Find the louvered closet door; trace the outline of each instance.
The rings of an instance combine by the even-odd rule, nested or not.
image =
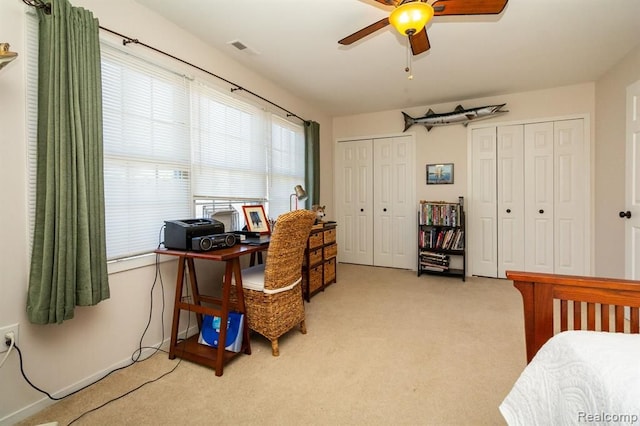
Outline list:
[[[471,223],[467,223],[469,248],[468,252],[472,253],[471,274],[490,277],[496,277],[498,260],[497,235],[496,174],[496,126],[472,130],[472,159],[470,208],[472,212]]]
[[[523,155],[524,143],[524,125],[511,125],[497,127],[497,198],[498,204],[497,208],[498,226],[498,278],[506,278],[505,270],[522,270],[524,266],[524,247],[523,243],[524,229],[524,163]]]
[[[338,205],[338,223],[341,229],[337,234],[340,258],[340,262],[373,265],[373,198],[372,194],[373,182],[373,155],[372,140],[360,140],[358,141],[341,142],[337,144],[336,193],[336,198]]]
[[[525,162],[524,166],[525,176],[525,225],[524,241],[525,269],[530,272],[554,272],[554,122],[545,122],[525,125]]]

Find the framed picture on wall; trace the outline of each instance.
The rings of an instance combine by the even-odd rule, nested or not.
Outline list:
[[[445,163],[443,164],[427,164],[426,169],[426,184],[454,184],[454,163]]]
[[[266,218],[264,209],[262,205],[249,205],[247,206],[242,206],[246,224],[247,230],[250,232],[254,232],[262,234],[270,234],[270,229],[269,222]]]

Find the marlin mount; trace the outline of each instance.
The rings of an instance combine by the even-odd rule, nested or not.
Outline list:
[[[452,112],[437,114],[430,109],[424,116],[415,118],[403,112],[405,125],[403,131],[406,131],[415,124],[420,124],[425,126],[428,132],[435,126],[442,126],[456,124],[462,124],[466,127],[470,122],[490,118],[497,115],[508,112],[508,110],[502,110],[506,103],[498,105],[491,105],[468,109],[466,109],[459,105]]]

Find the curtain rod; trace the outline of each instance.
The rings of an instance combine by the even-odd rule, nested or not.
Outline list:
[[[122,42],[124,46],[131,43],[137,44],[178,61],[189,66],[197,69],[218,79],[234,87],[230,89],[231,93],[239,90],[243,91],[257,98],[274,106],[287,113],[287,117],[296,117],[307,125],[309,121],[304,119],[281,106],[227,79],[171,54],[144,43],[138,40],[119,33],[102,26],[98,27],[103,30],[123,38]],[[41,0],[21,0],[27,5],[41,9],[47,14],[51,14],[51,5]]]

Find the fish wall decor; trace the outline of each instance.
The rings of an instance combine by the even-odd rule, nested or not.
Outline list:
[[[507,103],[498,105],[491,105],[468,109],[466,109],[459,105],[452,112],[437,114],[430,109],[425,116],[415,118],[403,112],[405,126],[403,131],[406,131],[415,124],[420,124],[425,126],[428,132],[432,127],[456,124],[462,124],[466,127],[472,121],[490,118],[510,111],[501,109]]]

